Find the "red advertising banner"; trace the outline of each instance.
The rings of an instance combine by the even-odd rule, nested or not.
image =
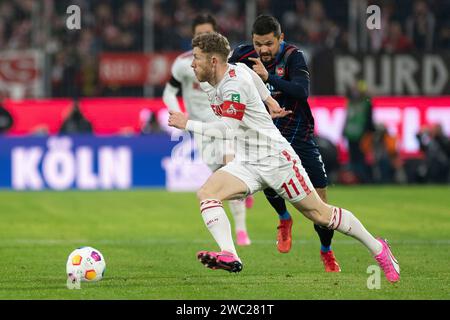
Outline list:
[[[157,113],[160,109],[167,109],[161,99],[129,98],[87,98],[79,100],[80,109],[83,114],[92,124],[94,133],[102,135],[110,135],[132,133],[140,133],[141,120],[145,114],[152,113]],[[57,134],[64,120],[69,114],[73,104],[72,99],[32,99],[17,101],[7,99],[4,102],[4,106],[11,114],[14,120],[13,125],[9,132],[9,135],[48,134]]]
[[[372,99],[373,107],[373,117],[375,123],[383,124],[387,129],[390,135],[396,137],[398,144],[398,148],[403,156],[412,156],[417,154],[419,150],[419,145],[416,138],[416,134],[422,126],[434,124],[441,124],[445,133],[450,137],[450,96],[444,96],[442,97],[377,97]],[[342,97],[333,97],[314,97],[309,100],[315,120],[315,129],[316,133],[330,140],[341,150],[346,150],[346,143],[345,139],[342,135],[345,123],[346,113],[346,99]]]
[[[147,85],[161,85],[170,79],[171,66],[173,62],[179,54],[179,52],[161,54],[155,53],[150,54],[132,53],[104,53],[100,55],[99,74],[100,81],[106,85],[138,86]]]
[[[450,136],[450,96],[443,97],[378,97],[373,99],[374,113],[374,122],[384,124],[390,133],[397,138],[399,151],[405,156],[417,154],[419,146],[415,135],[422,126],[433,124],[441,124],[445,133]],[[104,135],[139,134],[145,120],[151,115],[156,115],[162,128],[167,128],[167,110],[161,99],[129,98],[86,98],[80,100],[80,109],[87,119],[91,121],[95,134]],[[8,134],[12,136],[44,133],[57,134],[65,117],[70,111],[72,103],[71,99],[53,99],[49,100],[25,100],[19,101],[5,100],[4,105],[11,113],[14,119],[14,124]],[[315,128],[317,134],[330,140],[342,150],[346,149],[345,140],[342,136],[346,114],[346,99],[342,97],[332,96],[328,97],[313,97],[309,99],[315,119]]]

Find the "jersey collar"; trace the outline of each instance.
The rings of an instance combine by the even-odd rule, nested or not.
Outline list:
[[[228,69],[227,67],[226,73],[225,71],[223,78],[213,87],[217,89],[221,83],[225,81],[225,78],[227,78],[231,68],[232,68],[232,65],[229,63],[227,63]]]

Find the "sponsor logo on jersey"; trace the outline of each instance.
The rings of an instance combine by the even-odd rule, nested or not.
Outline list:
[[[234,102],[240,102],[240,94],[232,94],[231,97],[231,101]]]
[[[232,78],[236,76],[235,69],[231,69],[229,72],[229,76]]]
[[[227,101],[223,101],[225,102],[221,105],[222,111],[222,116],[225,117],[233,118],[238,120],[242,120],[243,117],[245,112],[245,105],[239,102]]]
[[[237,111],[233,104],[231,104],[227,110],[226,112],[228,113],[226,114],[235,115],[237,114]]]

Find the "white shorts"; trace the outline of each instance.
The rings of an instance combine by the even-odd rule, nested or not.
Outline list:
[[[275,190],[278,194],[288,201],[292,203],[300,201],[306,197],[314,188],[297,154],[285,150],[278,155],[270,156],[255,164],[240,162],[235,159],[220,169],[229,173],[243,181],[248,186],[248,193],[252,194],[265,189],[269,187]]]
[[[198,135],[195,135],[194,137],[199,155],[202,160],[209,168],[213,172],[214,172],[225,165],[225,156],[234,156],[234,141],[230,140],[216,139],[210,137]]]

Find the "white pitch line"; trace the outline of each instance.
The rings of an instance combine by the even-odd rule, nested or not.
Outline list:
[[[162,245],[166,244],[170,245],[175,244],[184,244],[188,243],[201,244],[208,244],[214,241],[213,240],[201,239],[195,239],[191,240],[183,239],[170,239],[156,238],[140,239],[120,240],[102,239],[104,240],[86,239],[30,239],[20,238],[18,239],[6,239],[0,240],[0,247],[15,245],[57,245],[70,244],[83,246],[91,243],[109,245],[119,245],[123,244],[136,245],[143,245],[158,244]],[[388,242],[394,244],[420,245],[450,245],[450,239],[434,239],[430,240],[418,239],[404,239],[402,240]],[[263,245],[272,245],[276,243],[276,239],[252,239],[252,244]],[[353,240],[333,240],[333,244],[344,245],[353,245],[359,241]],[[315,244],[319,243],[319,240],[308,239],[310,240],[293,240],[293,244]]]

